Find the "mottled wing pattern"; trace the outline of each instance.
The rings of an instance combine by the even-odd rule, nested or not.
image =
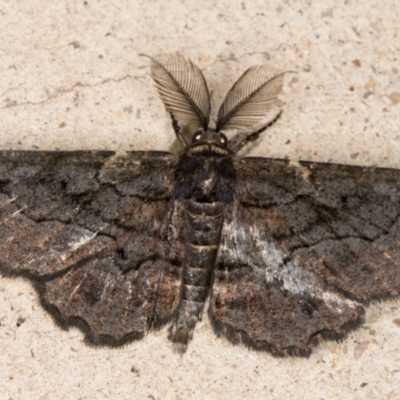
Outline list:
[[[176,157],[167,153],[152,152],[117,155],[112,152],[0,152],[0,270],[11,275],[23,275],[36,282],[44,306],[52,311],[60,323],[77,323],[85,327],[88,340],[94,343],[120,344],[129,339],[142,337],[145,332],[166,322],[173,314],[179,303],[183,256],[179,206],[171,202]]]
[[[306,162],[292,163],[285,160],[246,158],[238,162],[240,193],[227,218],[221,234],[221,245],[218,253],[209,314],[216,330],[234,342],[244,342],[253,347],[269,350],[276,354],[308,354],[319,337],[338,337],[361,321],[364,311],[362,304],[374,299],[398,295],[400,291],[400,171]]]

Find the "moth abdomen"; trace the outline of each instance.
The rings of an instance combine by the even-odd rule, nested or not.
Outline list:
[[[181,302],[176,319],[171,329],[170,339],[185,346],[190,339],[194,328],[201,314],[210,289],[214,265],[219,247],[222,228],[227,205],[233,201],[234,193],[231,188],[235,186],[236,172],[233,163],[233,156],[228,151],[212,145],[208,146],[199,145],[187,150],[180,159],[176,174],[175,198],[180,199],[183,205],[186,235],[188,242],[186,253],[181,295]]]
[[[191,244],[201,246],[218,245],[219,241],[221,227],[223,220],[223,215],[221,214],[216,216],[212,215],[206,215],[204,212],[202,215],[196,214],[191,214],[189,210],[186,209],[186,217],[188,229],[188,238]]]

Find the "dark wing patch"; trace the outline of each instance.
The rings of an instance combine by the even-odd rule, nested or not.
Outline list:
[[[128,339],[138,338],[151,328],[160,326],[170,318],[179,304],[183,253],[179,219],[180,205],[172,203],[173,175],[176,157],[167,153],[137,153],[118,156],[111,152],[86,152],[66,153],[0,152],[0,219],[0,269],[7,274],[27,276],[35,282],[45,307],[53,311],[60,322],[83,321],[89,339],[93,342],[121,343]]]
[[[240,202],[232,210],[232,215],[224,225],[216,267],[213,295],[209,312],[217,332],[221,332],[235,341],[242,341],[256,348],[265,348],[277,354],[291,353],[300,354],[309,352],[318,336],[342,334],[351,326],[359,322],[363,314],[362,304],[372,299],[398,295],[400,291],[400,266],[398,261],[400,254],[399,230],[400,198],[400,172],[393,170],[362,169],[358,167],[305,163],[292,163],[282,160],[260,159],[243,159],[241,163],[241,184]]]

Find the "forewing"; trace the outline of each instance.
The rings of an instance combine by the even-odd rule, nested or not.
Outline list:
[[[39,152],[1,152],[0,157],[0,222],[1,226],[0,267],[3,272],[28,277],[35,282],[45,306],[53,312],[60,322],[83,321],[89,338],[94,342],[120,343],[130,338],[141,337],[146,331],[167,321],[176,308],[179,301],[182,254],[179,215],[179,206],[171,202],[175,156],[166,153],[146,152],[129,153],[119,156],[112,152],[43,153]]]
[[[151,74],[156,84],[160,96],[167,110],[170,114],[173,120],[180,128],[192,133],[201,129],[206,130],[208,125],[210,112],[210,97],[206,82],[200,69],[190,60],[177,53],[164,53],[151,57]]]
[[[240,200],[223,229],[220,252],[217,261],[210,315],[216,329],[236,341],[243,341],[254,347],[268,349],[278,354],[293,353],[297,354],[308,353],[318,336],[343,334],[350,327],[360,322],[363,312],[362,304],[372,299],[398,295],[400,291],[400,245],[399,241],[400,187],[400,172],[395,170],[367,168],[315,163],[293,163],[283,160],[259,159],[243,159],[240,163]]]
[[[231,88],[219,110],[216,131],[224,131],[235,130],[239,132],[257,130],[267,123],[266,117],[273,106],[278,96],[282,89],[284,74],[278,66],[270,63],[267,64],[255,66],[248,69]]]

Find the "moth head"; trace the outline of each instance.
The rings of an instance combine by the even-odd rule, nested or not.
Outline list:
[[[214,129],[208,129],[206,130],[201,130],[196,132],[192,137],[192,146],[194,146],[198,144],[212,144],[216,145],[220,147],[226,148],[228,144],[228,140],[227,138],[223,133],[215,131]]]

